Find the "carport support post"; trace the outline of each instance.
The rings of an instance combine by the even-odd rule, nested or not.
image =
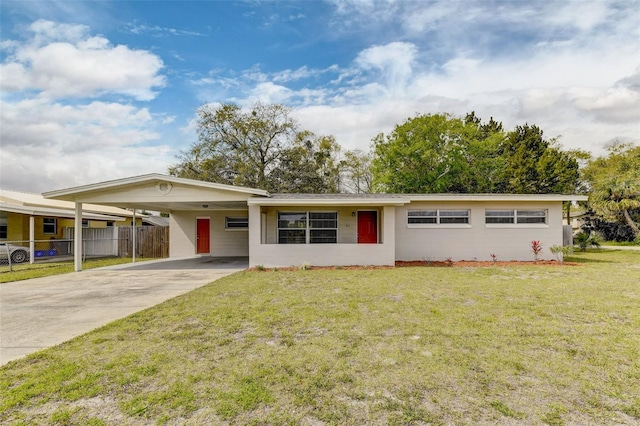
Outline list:
[[[136,259],[136,244],[137,240],[136,221],[136,210],[134,207],[133,211],[132,220],[132,246],[133,250],[132,255],[132,263],[135,263]]]
[[[74,269],[77,273],[82,270],[82,203],[76,202],[75,205],[74,232]]]
[[[29,246],[30,260],[30,264],[34,264],[35,252],[35,218],[32,214],[29,218]]]

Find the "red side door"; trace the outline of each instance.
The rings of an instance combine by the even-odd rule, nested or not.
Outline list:
[[[378,239],[377,232],[378,234],[377,218],[377,211],[358,211],[358,244],[374,243],[378,243]]]
[[[210,222],[209,218],[197,218],[197,235],[196,254],[210,254]]]

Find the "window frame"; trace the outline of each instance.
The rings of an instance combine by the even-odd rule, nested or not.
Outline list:
[[[249,227],[249,217],[229,216],[225,216],[225,231],[248,231]],[[230,223],[234,223],[236,225],[244,225],[242,226],[229,226]]]
[[[508,228],[518,227],[525,228],[543,228],[549,226],[549,210],[544,208],[534,209],[521,209],[515,208],[513,209],[485,209],[485,227],[494,228],[499,228],[503,227]],[[512,221],[497,221],[487,222],[489,218],[493,219],[504,218],[508,218]],[[492,215],[488,215],[489,212],[494,213],[498,212],[507,213],[502,215],[496,214]],[[543,213],[536,215],[531,213]]]
[[[308,225],[308,244],[337,244],[338,240],[338,211],[307,211]],[[311,216],[314,214],[331,215],[335,215],[335,219],[325,218],[315,219],[316,221],[329,222],[335,222],[335,226],[330,227],[322,226],[320,227],[316,226],[312,226],[312,222],[313,218]],[[331,237],[324,237],[320,236],[315,238],[331,238],[336,240],[334,241],[314,241],[313,231],[335,231],[335,235]]]
[[[406,224],[407,228],[471,228],[471,208],[445,208],[441,209],[429,208],[424,209],[407,209]],[[418,222],[411,222],[412,219],[422,219],[427,219],[430,221]],[[462,218],[467,220],[463,222],[454,222],[453,220]],[[452,212],[465,213],[467,214],[451,215],[446,213],[454,213]],[[422,215],[412,215],[412,213],[420,213],[430,213]]]
[[[8,236],[8,215],[6,211],[0,211],[0,240],[7,240]]]
[[[43,228],[42,226],[43,235],[57,235],[58,228],[57,225],[57,218],[45,217],[43,219]],[[49,231],[47,231],[47,227],[50,227],[53,226],[53,232]],[[47,223],[48,220],[54,221],[51,223]]]
[[[276,228],[277,244],[338,244],[339,215],[338,211],[310,210],[304,211],[276,211]],[[281,215],[288,215],[304,215],[304,226],[296,227],[281,227]],[[300,231],[302,238],[298,237],[298,240],[304,240],[304,242],[301,241],[283,242],[281,231]],[[335,227],[313,226],[313,220],[324,222],[335,222]],[[334,231],[335,236],[313,236],[313,231]],[[312,218],[312,214],[331,214],[335,215],[335,219],[324,217]],[[321,239],[324,238],[330,238],[336,240],[331,242],[323,241],[314,241],[315,238]],[[302,220],[298,220],[295,222],[302,222]]]

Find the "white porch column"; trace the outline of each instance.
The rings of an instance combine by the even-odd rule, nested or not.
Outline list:
[[[258,254],[262,252],[261,241],[262,232],[261,229],[261,209],[259,205],[248,205],[249,227],[249,263],[251,267],[255,266],[254,262],[261,256]]]
[[[75,202],[75,207],[74,232],[74,269],[77,273],[82,270],[82,258],[83,254],[82,237],[82,203]]]
[[[391,263],[388,264],[394,264],[396,259],[396,247],[395,224],[395,216],[396,210],[395,206],[384,206],[383,210],[382,227],[382,242],[387,248],[385,249],[386,255]]]
[[[29,242],[30,264],[33,264],[35,256],[34,257],[35,251],[35,217],[30,215],[29,220]]]
[[[134,207],[133,211],[132,222],[132,233],[133,231],[132,240],[132,245],[133,249],[132,258],[132,263],[135,263],[136,259],[136,244],[137,240],[136,223],[136,210]]]

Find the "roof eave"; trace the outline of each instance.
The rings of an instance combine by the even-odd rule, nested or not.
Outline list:
[[[56,199],[70,201],[74,201],[76,196],[91,192],[134,185],[152,181],[158,181],[195,186],[206,188],[224,190],[243,193],[260,196],[268,197],[269,193],[265,190],[200,181],[182,178],[154,173],[108,181],[46,192],[42,193],[43,198]]]
[[[260,199],[257,198],[248,200],[248,205],[275,206],[354,206],[381,206],[385,205],[394,206],[401,206],[406,204],[411,201],[407,198],[375,199],[356,198],[350,199],[308,199],[304,198],[294,199]]]

